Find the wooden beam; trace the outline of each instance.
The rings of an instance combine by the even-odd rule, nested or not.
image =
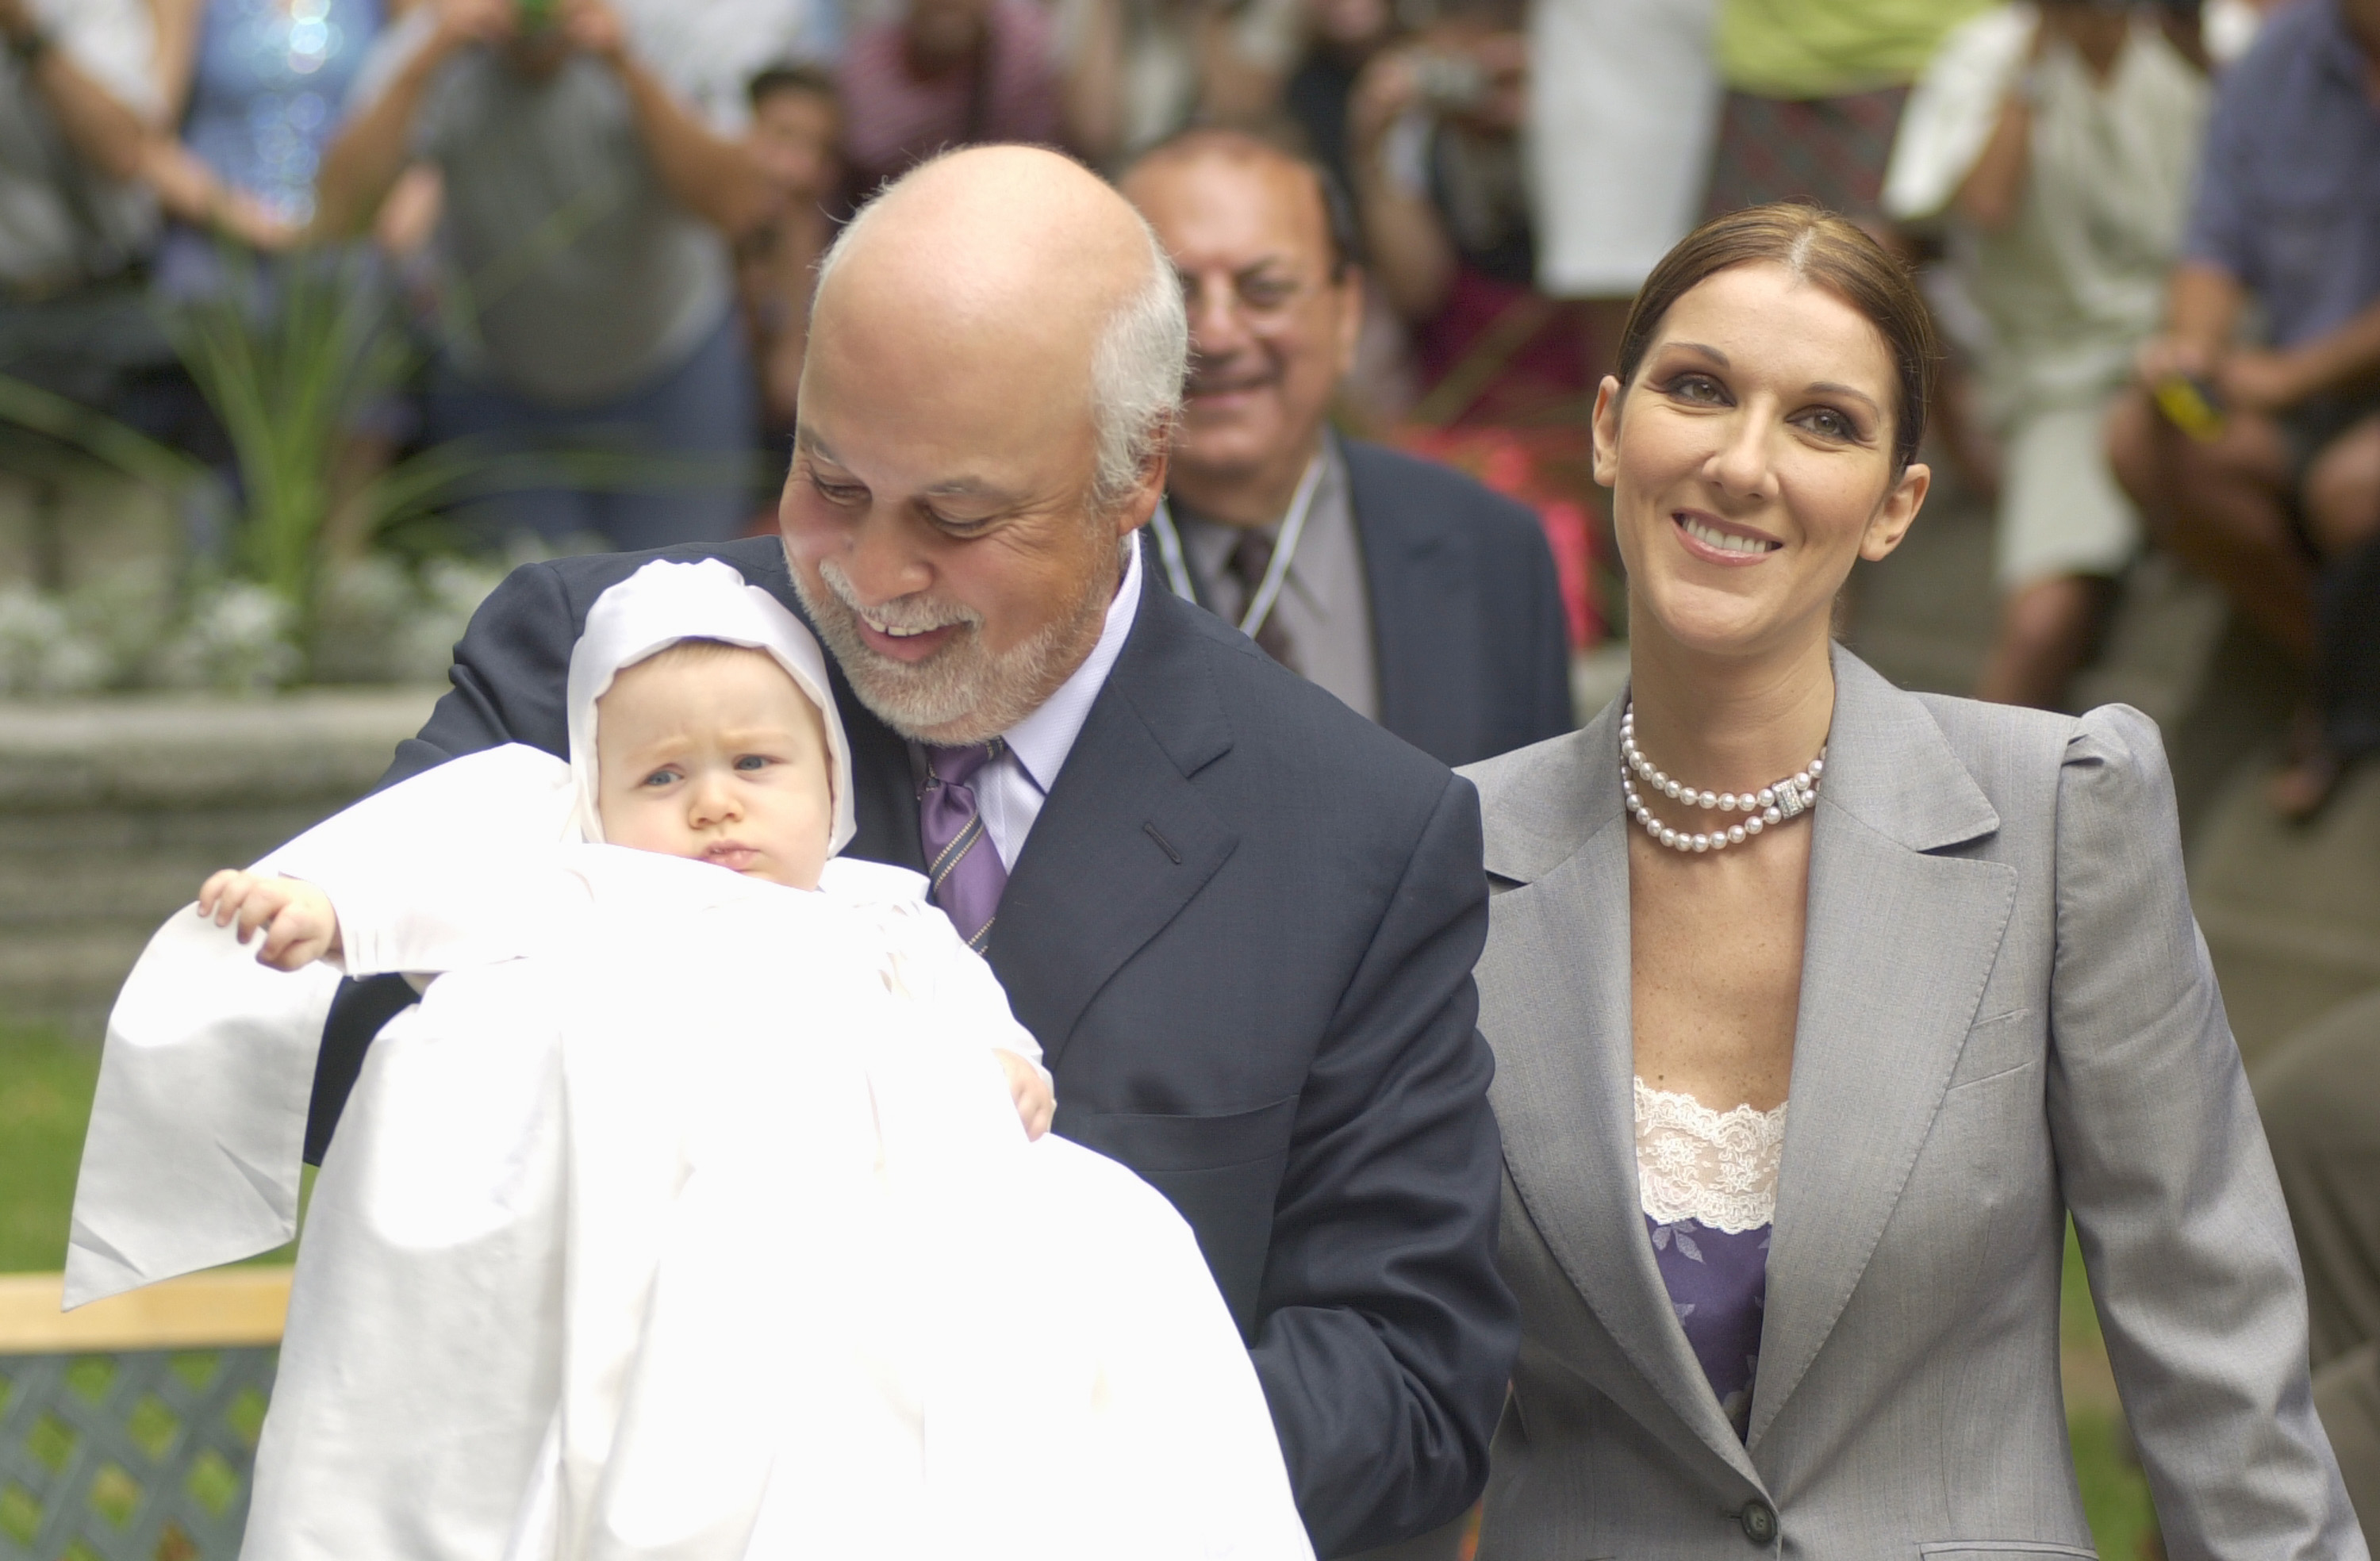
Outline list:
[[[88,1304],[69,1313],[60,1311],[64,1278],[58,1274],[0,1275],[0,1355],[274,1345],[281,1340],[287,1307],[292,1270],[285,1266],[224,1267],[169,1280]]]

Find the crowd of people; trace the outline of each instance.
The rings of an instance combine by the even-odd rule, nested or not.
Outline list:
[[[1961,478],[1998,501],[2000,626],[1978,694],[2056,708],[2100,638],[2127,568],[2152,543],[2212,577],[2310,676],[2275,805],[2304,817],[2380,737],[2380,431],[2371,389],[2380,353],[2380,118],[2370,82],[2380,28],[2363,0],[2308,0],[2265,27],[2268,2],[1645,0],[0,0],[0,369],[205,448],[150,303],[222,286],[221,250],[359,245],[428,351],[411,393],[358,437],[608,454],[613,475],[502,493],[466,507],[468,535],[629,547],[722,538],[765,522],[795,416],[817,259],[857,200],[926,155],[975,141],[1051,143],[1167,200],[1193,129],[1234,129],[1316,182],[1343,321],[1276,340],[1263,284],[1196,321],[1202,373],[1232,378],[1238,321],[1298,386],[1268,464],[1302,472],[1318,415],[1378,438],[1427,423],[1563,430],[1581,441],[1594,385],[1610,370],[1628,302],[1655,260],[1702,216],[1794,198],[1848,215],[1920,264],[1952,351],[1944,442]],[[1219,277],[1284,244],[1257,177],[1208,199],[1241,205],[1243,251],[1218,252]],[[1261,484],[1227,526],[1279,526],[1295,478]],[[1343,670],[1323,680],[1365,710],[1380,696]],[[1229,548],[1189,547],[1204,594]],[[1169,248],[1186,241],[1178,200],[1157,217]],[[1574,639],[1587,611],[1564,581]]]

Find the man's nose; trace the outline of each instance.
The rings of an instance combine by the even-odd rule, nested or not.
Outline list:
[[[917,545],[917,523],[876,504],[854,526],[847,548],[838,562],[859,601],[872,605],[921,592],[932,585],[933,574]]]

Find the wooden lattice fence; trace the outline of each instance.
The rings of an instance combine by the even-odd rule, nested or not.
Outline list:
[[[195,1276],[61,1314],[56,1276],[0,1276],[0,1561],[231,1561],[238,1553],[255,1449],[273,1381],[288,1288],[286,1269],[248,1268]]]

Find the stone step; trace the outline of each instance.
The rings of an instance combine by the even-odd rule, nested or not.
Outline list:
[[[38,704],[0,702],[0,1015],[56,1023],[95,1040],[124,976],[163,919],[190,902],[209,871],[248,863],[362,794],[387,767],[396,743],[419,728],[439,690],[314,691],[272,700],[149,696]]]

